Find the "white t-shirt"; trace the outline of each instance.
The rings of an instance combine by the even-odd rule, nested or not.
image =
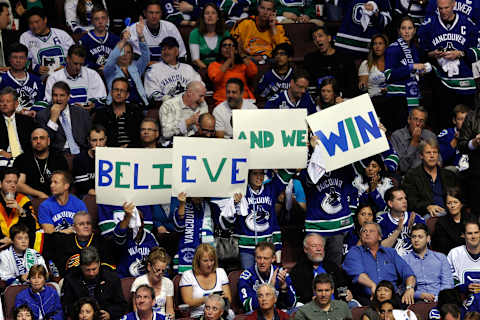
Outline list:
[[[217,105],[213,111],[213,115],[215,118],[216,123],[215,124],[215,131],[224,131],[224,138],[228,138],[228,139],[232,138],[233,134],[232,121],[231,122],[232,116],[232,109],[228,105],[227,100]],[[249,99],[243,99],[242,107],[241,110],[253,109],[257,109],[254,103]]]
[[[160,294],[155,297],[155,303],[153,307],[154,312],[162,313],[162,315],[166,315],[166,297],[173,297],[174,293],[174,289],[173,282],[169,279],[165,277],[162,277],[162,281]],[[139,286],[145,284],[151,286],[148,280],[148,275],[146,274],[136,278],[131,287],[131,292],[134,293]]]
[[[368,92],[371,98],[372,97],[381,95],[381,88],[385,86],[385,77],[384,73],[379,70],[375,64],[369,71],[368,68],[368,61],[364,60],[361,64],[359,68],[358,75],[363,76],[368,75]]]
[[[201,287],[193,273],[193,270],[189,270],[183,273],[180,282],[179,286],[181,287],[192,286],[192,290],[193,298],[199,298],[210,295],[211,293],[219,291],[223,291],[222,286],[230,284],[227,275],[223,268],[216,268],[216,281],[215,286],[211,289],[205,289]],[[203,315],[204,310],[204,306],[203,304],[199,306],[192,308],[190,317],[195,318]]]

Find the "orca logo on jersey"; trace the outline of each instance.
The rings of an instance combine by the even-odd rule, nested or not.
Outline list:
[[[245,220],[245,223],[248,228],[252,231],[261,232],[268,230],[269,226],[270,213],[264,209],[262,205],[256,205],[252,211],[252,212],[248,214]]]
[[[145,270],[145,265],[143,261],[137,258],[135,261],[130,264],[129,269],[129,273],[132,275],[130,276],[136,277],[146,273]]]
[[[360,25],[361,25],[362,12],[364,9],[364,5],[367,3],[359,3],[355,5],[352,10],[352,20],[355,24]],[[370,21],[368,25],[368,27],[369,27],[373,26],[372,21]]]
[[[340,193],[336,191],[334,187],[331,187],[330,189],[325,195],[321,203],[321,207],[325,213],[333,215],[336,214],[342,210],[341,195]]]

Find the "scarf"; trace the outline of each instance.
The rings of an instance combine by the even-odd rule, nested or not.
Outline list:
[[[11,250],[12,253],[15,261],[17,271],[19,275],[22,275],[27,273],[30,268],[34,265],[35,265],[36,260],[35,253],[32,249],[27,248],[24,255],[24,259],[20,258],[16,253],[12,245],[9,250]]]
[[[411,73],[410,77],[407,81],[405,85],[405,89],[407,102],[409,110],[411,108],[419,105],[419,100],[420,94],[418,86],[418,82],[419,78],[415,73]],[[408,65],[416,63],[414,62],[412,51],[409,46],[401,36],[397,41],[401,48],[406,61]]]

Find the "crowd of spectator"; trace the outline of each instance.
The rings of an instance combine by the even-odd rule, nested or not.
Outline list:
[[[418,319],[411,306],[430,302],[429,319],[480,319],[480,137],[479,87],[476,81],[480,76],[480,2],[476,0],[337,0],[259,0],[255,1],[131,0],[0,0],[0,111],[5,121],[0,121],[0,276],[4,309],[0,319],[77,319],[86,320],[203,318],[207,320],[232,319],[239,315],[248,319],[353,319],[352,310],[362,319]],[[369,95],[389,144],[388,150],[327,173],[317,174],[310,162],[307,169],[249,170],[247,190],[226,199],[192,197],[183,191],[169,203],[141,206],[129,201],[120,206],[95,203],[95,151],[97,147],[144,148],[172,148],[174,136],[233,139],[232,110],[305,108],[310,115],[364,94]],[[318,138],[310,134],[308,144],[309,157],[314,157],[320,148]],[[310,52],[295,38],[309,38]],[[124,295],[124,279],[132,279]],[[13,297],[8,294],[10,288],[20,288]]]

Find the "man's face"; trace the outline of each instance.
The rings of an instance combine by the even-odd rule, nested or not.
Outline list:
[[[264,273],[270,272],[270,269],[272,264],[274,260],[275,255],[270,248],[261,249],[257,248],[255,251],[255,259],[259,272]]]
[[[18,71],[25,70],[26,65],[27,61],[27,55],[23,52],[14,52],[10,54],[9,62],[13,70],[14,71]]]
[[[438,148],[431,146],[428,144],[426,144],[424,149],[420,157],[422,159],[423,165],[427,168],[433,168],[438,164],[439,158],[439,153]]]
[[[315,293],[314,291],[316,302],[321,306],[327,306],[331,301],[331,297],[333,293],[333,289],[330,283],[317,283],[315,289]]]
[[[265,23],[268,22],[272,14],[274,14],[274,4],[273,2],[265,1],[261,1],[259,5],[258,6],[258,18],[259,18],[261,22]]]
[[[209,138],[211,137],[215,137],[215,131],[216,133],[215,126],[215,119],[213,118],[204,117],[200,123],[199,124],[199,130],[198,132],[200,136]]]
[[[193,102],[193,106],[196,107],[200,106],[204,101],[204,99],[206,92],[206,88],[202,86],[202,87],[192,89],[190,92],[190,96]]]
[[[288,64],[289,58],[289,57],[286,51],[282,49],[280,49],[276,51],[274,56],[274,60],[277,67],[282,67]]]
[[[37,15],[33,15],[28,19],[29,27],[32,33],[36,35],[44,35],[46,32],[48,27],[47,26],[47,18],[44,18],[44,19]]]
[[[46,151],[48,148],[50,143],[50,139],[48,134],[46,130],[44,129],[37,129],[32,132],[31,136],[31,140],[32,148],[33,150],[39,153]]]
[[[368,247],[378,244],[381,239],[381,237],[379,233],[378,232],[377,227],[373,224],[367,224],[362,227],[361,234],[361,240],[362,244]]]
[[[100,269],[100,263],[96,262],[94,262],[88,265],[81,265],[81,268],[83,276],[86,280],[94,280],[99,273]]]
[[[227,102],[232,109],[240,108],[242,103],[243,97],[243,91],[240,90],[240,86],[239,85],[234,83],[231,83],[226,86],[226,92]]]
[[[66,62],[67,61],[66,69],[70,76],[75,77],[79,75],[82,67],[85,63],[85,58],[74,54],[70,55],[72,56],[67,56]]]
[[[103,11],[97,11],[92,17],[92,23],[96,32],[102,33],[105,32],[108,24],[108,18],[107,14]]]
[[[1,181],[1,189],[4,194],[6,194],[10,192],[14,193],[16,192],[16,188],[18,181],[18,176],[15,174],[6,174],[4,177],[3,181]]]
[[[331,47],[331,36],[327,35],[324,30],[318,30],[312,34],[314,44],[318,47],[321,53],[325,54]]]
[[[430,241],[430,237],[428,236],[424,230],[413,230],[411,234],[411,240],[413,248],[415,252],[422,252],[427,247],[427,243]]]
[[[96,147],[105,147],[107,139],[103,130],[99,132],[92,130],[89,135],[89,141],[90,147],[94,152]]]
[[[207,320],[216,320],[220,319],[221,315],[222,315],[224,310],[220,308],[222,307],[221,306],[219,302],[213,299],[207,299],[204,310],[204,319]]]
[[[135,304],[138,311],[142,312],[146,312],[153,309],[154,301],[152,298],[151,293],[148,289],[144,288],[140,288],[135,294]]]
[[[151,4],[145,9],[144,14],[146,18],[147,25],[151,27],[158,27],[161,17],[162,13],[161,8],[159,5],[155,4]]]
[[[477,248],[480,244],[480,231],[477,224],[467,224],[465,227],[465,237],[467,246],[471,248]]]
[[[292,79],[290,83],[291,86],[289,90],[293,97],[297,100],[301,99],[302,97],[306,92],[308,88],[309,83],[308,79],[304,78],[300,78],[295,81]]]
[[[86,238],[91,236],[93,231],[91,219],[89,215],[77,215],[74,219],[73,228],[75,232],[78,237]]]
[[[393,200],[388,200],[388,205],[391,209],[392,210],[398,212],[405,212],[407,209],[407,199],[406,195],[404,191],[400,190],[401,191],[397,191],[393,192]]]
[[[393,313],[393,306],[389,303],[384,303],[380,308],[380,316],[381,320],[394,320]]]
[[[426,115],[425,113],[418,110],[414,110],[411,116],[409,116],[408,120],[408,124],[410,133],[412,133],[416,127],[423,129],[425,125],[426,119]]]
[[[263,170],[253,169],[251,170],[249,170],[249,185],[255,188],[260,188],[262,185],[264,181],[265,176],[265,172]]]
[[[7,7],[3,7],[3,11],[0,14],[0,30],[2,30],[6,29],[10,22],[10,15],[9,11]]]
[[[116,81],[112,86],[111,93],[113,102],[116,104],[124,104],[128,97],[129,97],[128,84],[123,81]]]
[[[18,105],[18,102],[13,98],[15,97],[11,94],[5,94],[0,97],[0,110],[3,114],[7,116],[11,116],[15,111]]]
[[[454,14],[455,1],[453,0],[438,0],[437,2],[438,10],[440,14],[441,19],[445,21],[449,21],[453,18]]]
[[[453,121],[454,124],[458,132],[462,128],[464,121],[467,115],[467,113],[463,112],[457,112]]]
[[[277,299],[276,300],[275,292],[271,291],[273,290],[271,289],[266,286],[262,286],[257,293],[257,295],[259,306],[262,311],[273,310],[275,304]]]
[[[65,108],[69,100],[70,96],[66,91],[60,88],[53,88],[52,91],[52,100],[53,104],[57,104],[60,105]]]
[[[324,250],[324,244],[321,238],[317,236],[313,235],[308,237],[306,243],[304,247],[304,251],[307,256],[309,260],[315,263],[319,263],[323,261],[325,253]]]
[[[63,195],[64,193],[68,191],[69,187],[69,184],[65,182],[63,175],[59,174],[54,174],[51,179],[50,187],[52,195],[57,196]]]
[[[177,63],[177,59],[179,54],[179,48],[175,46],[170,47],[168,46],[162,46],[161,53],[162,58],[166,64],[173,65],[175,65]]]
[[[140,127],[140,135],[141,141],[145,144],[149,144],[157,140],[159,136],[159,131],[155,124],[153,122],[147,121],[149,122],[143,122]]]

